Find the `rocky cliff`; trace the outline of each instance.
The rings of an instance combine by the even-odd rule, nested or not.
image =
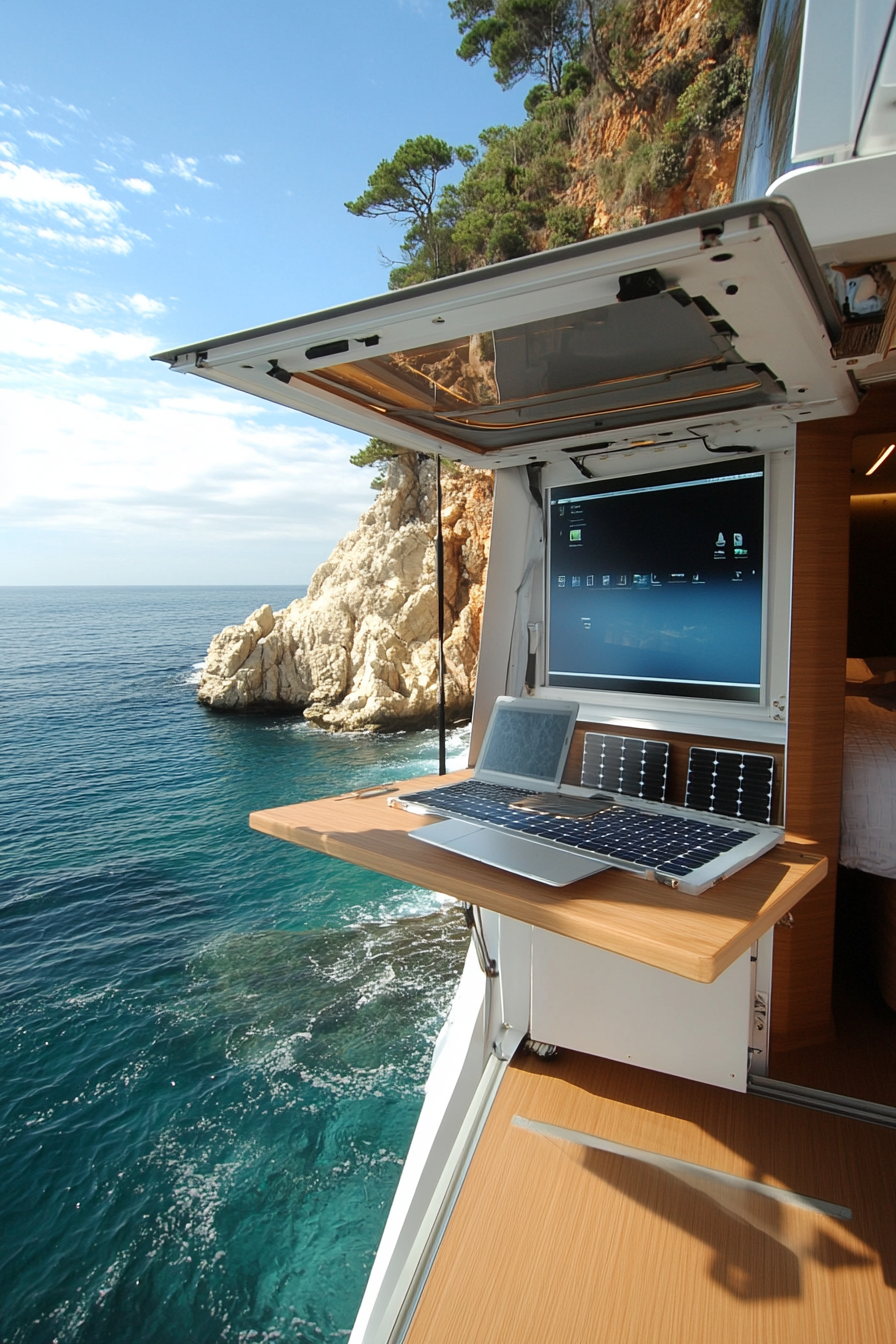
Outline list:
[[[307,594],[276,614],[266,604],[239,625],[228,627],[212,640],[197,694],[201,703],[218,710],[300,711],[314,724],[336,730],[418,727],[434,723],[437,705],[437,607],[435,577],[435,467],[432,461],[403,453],[390,462],[386,482],[372,506],[313,575]],[[448,721],[460,721],[471,713],[488,550],[492,495],[492,474],[467,468],[443,469],[442,527],[444,537],[446,698]]]
[[[578,106],[577,129],[569,152],[574,179],[560,199],[589,218],[588,236],[595,236],[723,204],[731,199],[743,130],[745,106],[756,45],[755,31],[760,5],[754,0],[632,0],[618,7],[624,14],[624,48],[616,58],[625,69],[624,88],[610,89],[600,83]]]

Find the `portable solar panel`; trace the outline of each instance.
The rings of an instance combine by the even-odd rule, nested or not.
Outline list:
[[[771,823],[772,795],[774,775],[774,758],[769,755],[708,748],[692,747],[690,751],[686,791],[685,806],[755,822]]]
[[[583,786],[660,802],[665,800],[669,750],[669,744],[665,742],[597,733],[585,733],[581,782]]]

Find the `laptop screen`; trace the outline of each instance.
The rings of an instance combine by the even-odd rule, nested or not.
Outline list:
[[[512,703],[503,703],[499,700],[496,704],[482,755],[477,765],[477,774],[483,771],[504,775],[512,775],[552,783],[559,779],[568,749],[570,721],[568,713],[530,708],[519,708]]]

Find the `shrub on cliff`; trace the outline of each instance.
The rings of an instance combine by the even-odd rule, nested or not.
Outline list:
[[[456,163],[471,164],[475,158],[475,150],[470,146],[451,147],[445,141],[431,135],[422,135],[405,141],[391,158],[381,161],[369,178],[366,189],[357,199],[344,203],[350,212],[361,217],[383,216],[408,226],[402,246],[405,263],[401,285],[447,274],[453,269],[451,255],[451,218],[438,200],[439,176]]]
[[[526,119],[520,126],[494,126],[480,133],[478,149],[454,149],[431,135],[408,141],[370,176],[367,192],[348,206],[356,214],[387,214],[406,225],[399,264],[389,274],[392,289],[571,242],[598,233],[725,200],[733,167],[719,149],[732,144],[749,86],[752,43],[758,24],[760,0],[713,0],[700,17],[682,0],[660,10],[647,0],[449,0],[461,34],[460,57],[471,63],[487,60],[498,83],[507,88],[526,76],[536,79],[525,100]],[[457,180],[445,181],[457,166],[465,169]]]

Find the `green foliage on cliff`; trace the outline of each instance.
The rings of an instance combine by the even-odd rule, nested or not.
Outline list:
[[[448,273],[447,255],[450,249],[451,229],[444,211],[436,202],[439,175],[458,162],[467,165],[475,161],[476,153],[472,146],[451,147],[445,141],[430,135],[422,135],[404,142],[391,159],[381,161],[369,179],[366,191],[354,201],[346,202],[346,208],[355,215],[368,217],[385,216],[409,226],[401,249],[408,264],[415,267],[415,273],[399,283],[407,284],[423,278],[434,278]]]
[[[539,242],[553,247],[585,236],[587,217],[559,203],[557,198],[571,183],[570,149],[576,126],[576,108],[583,94],[579,91],[564,96],[548,94],[540,98],[520,127],[501,126],[489,128],[480,134],[481,155],[468,169],[459,185],[449,189],[456,215],[452,238],[457,269],[465,269],[472,264],[510,259],[534,251]],[[544,231],[552,240],[537,238]]]
[[[630,110],[633,127],[623,146],[592,164],[591,195],[611,203],[621,227],[627,210],[637,206],[648,219],[662,195],[685,179],[696,137],[714,134],[744,103],[751,75],[741,50],[741,38],[755,33],[762,0],[712,0],[700,30],[699,48],[684,33],[664,34],[649,30],[647,0],[448,0],[461,37],[458,55],[470,64],[486,59],[498,83],[507,89],[525,77],[536,80],[525,99],[526,118],[520,126],[494,126],[481,132],[478,147],[453,147],[429,134],[407,141],[372,173],[366,191],[346,207],[359,216],[385,215],[405,225],[400,262],[390,273],[389,286],[393,289],[586,238],[592,229],[592,212],[563,198],[575,180],[574,145],[585,121],[599,121],[609,108]],[[456,167],[464,169],[459,179],[449,180]],[[655,41],[644,49],[648,30]]]
[[[420,460],[428,456],[427,454],[415,453],[411,450],[405,449],[374,436],[364,446],[349,458],[351,464],[360,467],[383,467],[394,458],[403,454],[415,456]],[[386,484],[386,474],[380,470],[372,479],[370,483],[371,488],[378,491]],[[456,463],[444,457],[441,461],[441,469],[443,473],[453,474],[459,470]]]
[[[378,438],[371,438],[364,447],[350,457],[351,464],[360,467],[382,467],[395,457],[401,451],[395,445]],[[385,475],[381,470],[371,481],[371,489],[380,490],[385,483]]]
[[[576,0],[487,0],[449,0],[450,14],[457,20],[462,39],[457,55],[473,64],[486,55],[498,83],[506,89],[525,77],[534,75],[543,80],[552,93],[560,93],[564,66],[579,59],[584,43],[584,13]]]
[[[652,209],[665,193],[686,179],[690,156],[699,135],[715,135],[730,116],[743,108],[749,91],[751,71],[740,51],[740,39],[756,34],[762,0],[712,0],[699,47],[676,50],[674,41],[665,47],[666,59],[656,67],[649,82],[638,89],[638,103],[644,113],[641,129],[631,131],[622,148],[596,161],[594,171],[599,196],[614,204],[617,219],[632,207],[642,207],[645,221],[652,217]],[[638,17],[638,4],[632,0],[615,6],[613,52],[628,53],[631,30]]]

